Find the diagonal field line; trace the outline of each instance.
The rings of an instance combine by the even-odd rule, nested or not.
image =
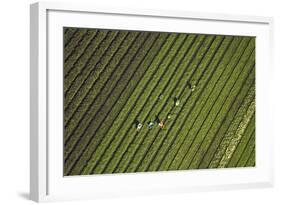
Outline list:
[[[193,144],[197,136],[197,135],[201,129],[204,123],[207,118],[205,118],[204,121],[200,127],[192,141],[192,142],[183,158],[182,159],[178,167],[176,168],[179,169],[181,167],[184,160],[189,152],[189,151]],[[242,68],[241,70],[236,80],[237,80],[242,72]],[[225,83],[223,87],[220,92],[220,94],[223,90],[226,84],[227,83]],[[226,82],[228,81],[230,79],[231,75],[230,74]],[[225,103],[225,101],[228,97],[230,93],[230,91],[224,101]],[[231,89],[231,91],[234,87],[235,83],[234,83]],[[210,113],[212,109],[212,108],[211,108],[209,112],[207,113]],[[213,103],[212,107],[214,106],[215,103]],[[185,135],[188,136],[189,132]],[[217,100],[219,97],[218,95]],[[214,122],[213,120],[212,125]],[[237,67],[237,66],[238,65],[234,66]],[[251,56],[250,54],[250,56],[249,59]],[[241,87],[242,89],[242,86]]]
[[[74,62],[73,62],[69,65],[66,64],[70,62],[69,61],[71,59],[67,59],[68,61],[64,60],[64,78],[66,78],[69,74],[71,72],[72,68],[74,68],[77,62],[79,62],[79,61],[82,57],[84,53],[89,47],[91,45],[98,34],[100,32],[96,31],[90,40],[85,47],[81,52],[80,54]]]
[[[102,85],[102,87],[91,101],[81,117],[80,118],[70,133],[66,137],[68,138],[65,144],[66,144],[67,147],[68,140],[69,142],[71,136],[75,133],[76,130],[86,117],[88,112],[90,111],[95,101],[99,97],[111,78],[111,75],[116,72],[118,71],[116,69],[123,61],[124,56],[126,56],[129,50],[130,49],[131,49],[136,40],[138,36],[138,34],[135,39],[134,37],[130,45],[123,55],[121,59],[118,60],[118,62],[113,68],[111,72],[111,74],[107,79]],[[93,83],[79,104],[76,108],[76,110],[72,113],[76,113],[77,110],[78,112],[79,107],[81,107],[88,96],[93,89],[96,84],[94,83]],[[105,66],[103,67],[106,67],[110,61],[111,60],[109,60]],[[118,53],[119,48],[117,50],[114,54]],[[128,67],[124,69],[125,70],[123,72],[124,74]],[[94,113],[94,117],[96,114],[98,113]],[[65,125],[66,128],[69,125]],[[120,78],[123,76],[121,74]],[[124,41],[120,42],[123,43],[124,43]],[[98,110],[99,111],[101,108],[98,109]],[[119,79],[117,80],[118,82],[119,80]],[[111,59],[113,58],[109,58]]]
[[[176,139],[176,137],[174,137],[174,138],[163,155],[163,156],[158,165],[156,169],[157,170],[159,170],[162,164],[165,159],[165,158],[171,147],[174,143]],[[230,47],[233,42],[234,38],[231,39],[231,40],[224,51],[224,52],[218,61],[218,63],[213,67],[218,67],[221,61],[224,57],[226,52]],[[213,75],[215,73],[216,69],[212,69],[214,70],[212,71],[207,79],[205,84],[201,90],[202,90],[201,93],[202,93],[205,88],[208,84],[209,81]],[[197,85],[200,82],[203,75],[202,74],[196,83]],[[179,130],[175,136],[180,132],[182,128],[179,128]],[[188,117],[185,118],[184,123],[185,123]],[[193,109],[191,108],[189,112],[190,113]],[[150,169],[148,168],[152,165],[149,165],[147,169]],[[200,93],[198,99],[201,95],[201,94]],[[158,152],[157,150],[157,154],[160,150],[160,148]],[[153,158],[152,162],[154,160]],[[189,114],[186,115],[188,116]],[[209,65],[208,66],[209,68]],[[196,103],[196,100],[195,101]]]
[[[179,35],[178,35],[176,36],[175,36],[168,48],[168,49],[162,58],[162,59],[165,58],[165,57],[170,49],[172,48],[174,42],[176,42],[176,41],[179,37]],[[148,85],[151,80],[156,73],[157,69],[154,69],[154,71],[152,75],[150,76],[150,80],[147,80],[149,81],[145,84],[143,89],[141,90],[144,91],[144,90]],[[114,133],[113,135],[114,137],[113,141],[115,139],[116,133],[118,133],[123,125],[124,124],[124,120],[126,120],[126,118],[125,118],[118,128]],[[136,102],[139,100],[135,101],[133,105],[129,107],[131,108],[130,109],[128,113],[130,113],[132,110],[136,105]],[[151,66],[153,64],[154,60],[151,62]],[[160,64],[159,63],[157,67],[158,69],[161,63]],[[168,36],[171,37],[171,35]],[[97,164],[94,166],[95,167]]]
[[[90,111],[95,101],[102,93],[102,92],[106,87],[108,83],[112,76],[110,76],[114,73],[118,73],[117,72],[116,68],[123,62],[124,58],[124,56],[126,56],[136,41],[139,36],[139,34],[138,34],[135,36],[136,38],[133,37],[131,43],[125,51],[124,49],[124,54],[122,54],[122,58],[120,59],[118,59],[118,63],[112,68],[111,74],[103,84],[101,84],[102,88],[98,91],[96,95],[91,101],[81,117],[75,127],[74,127],[69,135],[71,137],[75,132],[78,127],[83,121],[85,117],[87,117],[88,112]],[[89,95],[92,89],[94,88],[95,84],[95,82],[88,90],[82,101],[80,103],[77,109],[81,106],[82,106],[83,102]],[[130,61],[130,63],[126,66],[122,72],[122,74],[126,72],[129,66],[130,65],[133,58]],[[88,124],[86,128],[84,129],[86,130],[89,128],[90,124],[90,123],[93,119],[88,123]],[[94,116],[96,116],[98,112],[99,112],[102,106],[101,106],[95,114],[94,112]],[[117,82],[121,79],[122,75],[120,75],[120,77],[115,81]],[[118,51],[117,50],[114,54],[118,53]],[[107,63],[107,64],[110,63],[110,59]],[[81,136],[83,135],[85,131],[84,131]],[[147,35],[146,39],[148,37]],[[124,41],[121,42],[124,43]],[[75,110],[74,114],[76,112]],[[67,146],[67,141],[66,144]]]
[[[224,146],[226,147],[222,147],[223,151],[221,152],[225,153],[227,151],[228,147],[230,144],[232,140],[230,137],[229,142],[226,143],[228,144]],[[239,121],[235,130],[234,133],[235,134],[239,128],[239,126],[242,122],[245,114],[243,114],[243,115]],[[222,154],[222,156],[218,159],[219,158],[215,159],[216,161],[217,159],[218,167],[220,162],[224,156],[224,154]],[[248,105],[246,111],[246,113],[248,109],[249,110],[253,101],[254,100],[251,100]],[[250,125],[250,121],[246,126],[245,128],[245,132],[246,132]],[[229,163],[230,163],[233,156],[233,154],[225,166],[226,168]],[[219,154],[219,150],[220,148],[219,146],[214,154],[214,158],[215,157],[215,153],[218,152]],[[240,143],[240,140],[239,142],[233,153],[234,154]],[[226,132],[226,134],[228,130],[229,131],[231,125],[227,128]],[[226,137],[228,136],[226,136],[221,140],[227,139]],[[250,120],[251,120],[253,116],[252,115]],[[222,143],[223,143],[223,141],[219,142]],[[222,144],[218,144],[220,145]]]
[[[64,47],[68,46],[68,45],[71,41],[72,39],[78,31],[80,29],[76,29],[68,40],[68,41],[64,43]]]
[[[123,72],[123,73],[127,71],[126,70],[130,67],[131,63],[135,60],[138,53],[142,48],[144,44],[144,42],[137,50],[135,54],[132,57],[132,58],[129,63],[125,68]],[[72,169],[79,160],[83,154],[84,152],[92,141],[94,135],[92,135],[92,136],[86,145],[82,152],[74,163],[74,166],[72,166],[71,171]],[[85,133],[89,127],[88,125],[87,127],[84,131],[79,139],[83,138],[82,137]],[[145,43],[150,35],[150,33],[148,33],[144,40]],[[69,156],[78,144],[80,140],[79,140],[73,148],[71,152],[68,156]],[[93,117],[89,124],[90,125],[92,124],[94,119],[96,118],[94,117]],[[102,105],[99,110],[96,112],[95,117],[97,113],[99,113],[102,107]],[[101,122],[98,127],[95,131],[96,132],[102,124]],[[121,79],[122,75],[120,75],[120,79],[119,80]],[[68,158],[67,156],[66,161]],[[117,81],[116,85],[118,83]],[[107,98],[106,102],[108,100]]]
[[[166,44],[166,40],[171,36],[167,36],[165,40],[162,44],[159,50],[161,50],[164,46]],[[155,61],[153,60],[152,60],[147,69],[148,71],[149,69],[153,63]],[[122,113],[120,112],[124,109],[124,105],[122,108],[114,120]],[[136,91],[137,87],[138,86],[136,86],[133,92],[131,93],[134,93]],[[150,78],[152,78],[153,75],[154,77],[155,72],[154,70],[154,74],[153,72]],[[111,128],[105,133],[106,135],[111,129]],[[102,141],[99,142],[97,146],[99,146],[100,143],[102,143]],[[144,89],[147,85],[147,82],[144,86]],[[121,125],[123,124],[121,124],[118,128],[117,130],[119,130]],[[91,154],[94,154],[94,150],[93,153]],[[133,104],[132,108],[134,106]],[[131,111],[130,109],[129,113]],[[158,53],[157,56],[159,53],[158,51]]]
[[[225,39],[226,38],[223,38],[220,43],[217,47],[211,58],[205,67],[204,71],[202,73],[195,84],[198,85],[201,79],[202,78],[212,62],[217,53],[218,50],[221,49],[221,45],[222,46]],[[167,139],[168,133],[170,133],[170,129],[163,137],[163,139],[159,147],[155,153],[151,160],[144,170],[147,171],[149,171],[148,170],[154,161],[162,146],[166,139]],[[174,138],[171,143],[168,147],[168,148],[162,156],[161,158],[158,166],[157,168],[158,170],[160,166],[170,147],[173,143],[175,139],[175,137]],[[187,103],[191,94],[190,92],[190,94],[179,112],[180,113],[183,108]],[[227,50],[233,40],[232,38],[231,40],[227,45],[225,49],[226,50]],[[174,120],[172,125],[169,127],[173,127],[174,124],[178,118],[178,115]],[[176,132],[177,132],[175,136],[176,136],[179,132],[181,129],[181,127],[179,127]],[[167,115],[168,116],[172,110],[170,108],[170,110]],[[159,130],[156,136],[157,138],[160,132]],[[214,71],[212,72],[211,72],[210,76],[212,76],[212,73],[216,70],[214,69],[213,69]],[[222,54],[221,58],[225,55],[223,54]],[[202,89],[203,91],[204,89],[204,85]],[[206,84],[207,86],[207,81]],[[188,113],[187,116],[189,115]],[[165,117],[165,119],[164,122],[166,119]],[[181,98],[180,96],[179,98]]]
[[[233,116],[233,118],[226,129],[222,135],[224,135],[228,130],[235,120],[237,115],[241,109],[241,108],[244,104],[247,98],[247,97],[251,91],[251,87],[250,86],[248,93],[247,93],[245,98],[241,103],[239,107],[236,111]],[[206,150],[204,155],[200,161],[197,168],[200,168],[205,158],[205,157],[211,148],[216,138],[217,137],[215,137],[214,138],[212,142],[211,142]],[[221,137],[220,141],[217,148],[215,149],[218,150],[220,145],[221,141],[223,141],[224,137]],[[217,135],[220,131],[221,130],[221,126],[214,135],[217,136]],[[216,152],[215,150],[214,155]]]
[[[225,151],[223,156],[220,161],[218,167],[222,167],[226,166],[225,161],[229,162],[229,158],[230,158],[237,147],[239,141],[240,141],[244,134],[248,126],[251,119],[254,115],[253,115],[255,111],[255,101],[252,101],[247,111],[243,117],[243,119],[240,123],[234,135],[234,138],[231,139],[229,144]]]
[[[233,105],[236,101],[240,93],[240,91],[236,96],[231,103],[231,105],[228,110],[227,113],[230,111]],[[228,115],[226,114],[223,119],[218,128],[217,129],[216,134],[213,136],[217,136],[216,135],[222,126],[225,119]],[[197,152],[196,152],[193,157],[188,167],[189,169],[194,159],[197,154]],[[240,104],[239,108],[235,111],[235,112],[233,120],[235,119],[235,116],[237,112],[238,112],[240,107],[243,103],[243,100]],[[201,147],[204,142],[205,138],[204,138],[201,142],[199,146],[198,151],[199,151]],[[214,118],[214,121],[213,120],[212,124],[208,130],[208,133],[207,131],[206,136],[208,135],[209,131],[210,131],[213,124],[215,120]],[[251,85],[248,89],[247,94],[246,92],[246,96],[249,91],[251,87]],[[243,88],[243,84],[241,88],[240,90],[244,89]],[[219,112],[221,112],[221,110],[223,106],[222,106]],[[244,84],[247,82],[246,80]],[[206,155],[206,152],[205,153]]]
[[[120,158],[115,166],[114,170],[111,172],[116,172],[116,171],[119,167],[123,160],[123,158],[127,153],[131,146],[134,142],[135,137],[133,137],[133,138],[126,147],[122,154],[121,158]],[[197,51],[201,46],[204,43],[206,36],[200,40],[199,38],[198,44],[199,43],[196,47],[195,51],[193,51],[192,56],[193,56],[192,58],[193,60],[193,58],[197,52]],[[189,47],[187,51],[188,53],[192,47],[192,46],[197,39],[198,36],[196,36],[192,42],[192,43]],[[139,111],[138,115],[140,114],[145,107],[146,103],[145,103],[140,111]],[[169,67],[173,61],[173,59],[171,59],[171,60],[168,65],[169,66],[165,66],[165,68]],[[144,121],[146,120],[149,115],[148,114],[144,117]],[[156,87],[159,86],[160,80],[158,80],[156,86]],[[176,71],[175,69],[174,72],[172,74],[171,78],[173,77]],[[147,99],[151,98],[151,94],[152,94],[151,92]],[[130,130],[126,130],[128,131],[124,134],[127,135]],[[150,113],[153,106],[149,109],[151,110],[147,113]],[[164,77],[162,76],[161,75],[159,79],[161,79]],[[166,89],[165,85],[164,87],[163,85],[163,89]],[[162,92],[159,93],[157,99],[159,96]],[[190,64],[192,60],[187,63]],[[186,71],[188,70],[184,69],[185,72],[188,72]],[[170,78],[168,82],[171,80]],[[180,50],[176,51],[179,52],[179,51]],[[137,135],[136,133],[135,136]],[[160,64],[159,66],[161,66]],[[168,56],[168,53],[167,54]],[[142,140],[143,142],[143,139]],[[131,159],[132,161],[132,158]]]
[[[223,137],[220,142],[220,143],[217,148],[215,152],[214,152],[212,157],[207,167],[210,167],[212,162],[214,161],[216,156],[216,154],[219,150],[221,146],[224,141],[225,137]],[[218,162],[217,161],[217,166],[219,166],[220,160],[223,158],[224,154],[221,155],[223,156],[218,156],[221,158],[217,159],[216,159]],[[223,153],[225,153],[225,152],[231,141],[231,139],[228,143],[227,141],[227,145],[222,149],[224,149]],[[242,122],[243,118],[239,121],[239,123],[236,129],[237,130],[238,128],[240,123]],[[226,132],[226,134],[229,130],[231,126],[231,124],[230,124],[227,129]],[[249,105],[247,109],[249,109],[250,105]]]
[[[238,162],[237,163],[236,167],[244,167],[247,163],[248,159],[249,161],[250,156],[255,149],[253,146],[252,150],[248,156],[245,156],[248,146],[250,146],[250,144],[255,137],[253,132],[253,134],[249,139],[248,144],[247,142],[247,147],[245,148],[243,153],[242,153],[240,158]],[[241,159],[242,161],[243,157],[246,157],[247,159],[245,163],[243,164],[241,164]],[[240,164],[242,165],[239,165]]]
[[[86,33],[87,33],[87,30],[85,29],[78,29],[78,32],[76,33],[75,34],[71,39],[67,46],[63,48],[63,52],[64,56],[63,55],[63,60],[67,59],[73,52],[77,46],[79,42],[80,42],[82,41],[80,40],[84,38]]]
[[[134,92],[142,78],[148,70],[148,69],[153,62],[153,60],[151,60],[151,62],[147,67],[138,81],[138,83],[136,83],[135,87],[132,89],[131,94],[129,96]],[[116,116],[112,121],[111,125],[108,127],[111,127],[115,120],[115,118],[116,120],[123,109],[124,105],[123,107],[120,107],[119,111]],[[165,43],[165,42],[169,36],[167,35],[165,39],[162,43],[160,47],[158,48],[158,52],[154,52],[156,53],[153,55],[157,55],[157,54],[161,49]],[[82,168],[80,173],[80,175],[82,171],[83,172],[84,167],[88,164],[89,160],[93,157],[91,157],[90,158],[85,164]],[[150,51],[150,50],[154,45],[151,46],[151,47],[144,57],[144,59],[146,58]],[[156,38],[154,42],[153,43],[153,44],[156,43],[156,42],[160,36],[159,34],[158,38]],[[94,151],[91,154],[91,156],[93,155],[96,150],[92,150]],[[107,131],[106,133],[103,134],[106,135]],[[101,142],[99,144],[102,143],[102,139]],[[97,145],[97,146],[98,147],[100,145]],[[140,63],[139,67],[141,65]],[[123,95],[123,92],[122,93]]]
[[[64,62],[68,61],[71,56],[75,53],[77,49],[80,45],[81,43],[88,34],[88,30],[87,30],[76,43],[76,44],[73,48],[68,55],[69,56],[64,56]]]
[[[189,152],[190,149],[193,144],[195,139],[196,139],[196,136],[195,136],[192,141],[191,145],[188,148],[186,153],[182,159],[178,167],[177,168],[177,169],[180,168],[184,160]],[[227,83],[225,83],[223,87],[220,91],[220,93],[222,92],[226,84]],[[240,75],[241,74],[243,70],[241,70],[236,80],[237,80]],[[240,60],[238,60],[236,65],[235,68],[237,67]],[[199,129],[200,130],[206,119],[206,117],[204,121],[202,124]],[[232,74],[230,75],[229,76],[226,82],[228,81],[232,75]],[[235,84],[234,83],[231,89],[232,90]],[[188,136],[189,132],[185,135]],[[230,93],[228,93],[227,97],[228,97]],[[215,103],[213,103],[212,107],[213,107]],[[196,134],[197,136],[198,132],[198,130]],[[210,113],[210,112],[212,109],[208,112]],[[243,55],[239,56],[242,57],[242,56]],[[248,45],[247,48],[249,45],[248,43]],[[249,59],[251,56],[250,54],[250,56]]]
[[[146,137],[143,137],[141,143],[138,144],[136,149],[133,154],[134,155],[130,157],[130,159],[125,168],[125,172],[127,172],[131,164],[131,163],[134,159],[140,148],[141,148],[140,145],[141,144],[144,142],[145,138]],[[195,52],[194,52],[188,65],[187,65],[185,70],[188,69],[188,68],[191,64],[195,58],[199,51],[202,47],[206,39],[206,37],[201,43]],[[197,67],[201,62],[203,58],[204,60],[204,58],[206,54],[208,49],[205,50],[203,55],[199,61],[199,63],[195,66]],[[211,45],[215,39],[215,37],[213,37],[210,43]],[[191,76],[195,72],[195,68],[194,70],[193,68]],[[166,104],[164,104],[160,110],[164,109],[163,108]],[[147,120],[148,114],[146,118],[145,120]],[[174,90],[176,87],[175,85]],[[188,83],[188,82],[189,81],[185,82]]]
[[[246,145],[243,150],[236,163],[235,166],[236,168],[238,166],[239,162],[241,159],[245,151],[249,144],[252,137],[254,137],[255,133],[255,129],[254,128],[250,135],[251,137],[250,136],[246,144]]]
[[[157,72],[159,68],[160,68],[164,61],[163,61],[166,57],[172,48],[173,50],[175,46],[174,45],[180,37],[178,34],[172,41],[169,45],[163,56],[159,55],[162,60],[161,60],[158,59],[160,63],[157,63],[156,67],[152,70],[154,70],[149,79],[144,86],[141,91],[141,93],[142,95],[149,84],[151,83],[153,78],[156,77]],[[114,137],[113,141],[119,138],[116,138],[117,134],[121,129],[124,124],[126,124],[127,119],[125,118],[122,123],[121,122],[117,130],[117,131],[114,132]],[[141,97],[137,99],[136,99],[132,105],[131,104],[130,109],[127,113],[129,114],[137,105],[137,101],[138,103],[141,98]],[[158,83],[156,83],[153,87],[149,93],[148,97],[145,98],[147,98],[150,96],[158,85]],[[142,108],[135,114],[133,115],[136,115],[141,112],[144,107],[144,105],[147,103],[145,102],[142,106]],[[164,71],[159,78],[160,78],[166,75],[165,74]],[[122,141],[123,140],[121,140],[115,149],[117,149],[118,149],[119,145]],[[108,161],[109,162],[111,161],[111,157],[113,157],[113,155],[111,155]],[[93,170],[97,164],[91,169]],[[153,65],[154,61],[154,59],[152,63]],[[174,51],[177,52],[178,50]],[[117,150],[114,150],[114,151],[115,152]],[[126,127],[127,131],[129,128],[127,129]],[[177,49],[179,49],[178,47]],[[124,134],[123,136],[125,136]]]
[[[107,167],[110,163],[111,162],[113,157],[114,157],[114,155],[118,149],[120,145],[122,142],[122,140],[120,140],[120,142],[116,147],[112,154],[110,159],[109,159],[104,167],[104,170],[108,168]],[[187,35],[185,39],[177,50],[175,54],[173,55],[175,55],[181,50],[183,45],[185,44],[187,39]],[[159,84],[160,83],[156,83],[154,87],[155,88],[151,90],[151,94],[150,92],[148,99],[149,98],[155,89]],[[186,49],[186,53],[194,42],[196,40],[194,39],[196,38],[194,38],[191,43],[189,47],[189,48]],[[175,71],[174,71],[169,78],[168,82],[173,78]],[[140,111],[137,113],[141,113],[144,108],[145,108],[146,102],[142,107]],[[124,137],[126,136],[130,129],[130,127],[125,134],[122,136]],[[166,67],[167,67],[173,62],[172,58],[171,60]],[[165,72],[164,71],[161,78],[160,76],[160,80],[165,74]],[[167,56],[169,52],[170,54],[170,50],[169,51],[168,50],[166,54]],[[94,167],[93,166],[92,171],[96,168]],[[159,64],[159,68],[161,65],[162,64]],[[122,158],[123,157],[121,157],[120,162]],[[125,153],[124,151],[123,155]],[[96,167],[98,165],[97,163]],[[116,138],[116,133],[115,136]]]
[[[255,165],[256,164],[255,159],[252,165],[250,161],[251,159],[252,161],[252,157],[255,157],[255,145],[252,149],[251,153],[249,154],[249,158],[248,159],[244,165],[244,167],[248,167],[255,166]]]
[[[71,89],[74,84],[73,83],[81,76],[82,76],[84,69],[87,68],[87,67],[91,61],[91,60],[94,56],[99,50],[101,45],[106,42],[108,35],[112,32],[108,32],[100,42],[98,46],[91,55],[87,62],[80,71],[75,77],[71,83],[70,83],[69,87],[65,90],[64,94],[66,97],[69,93]],[[79,91],[85,84],[85,83],[90,76],[95,72],[95,67],[100,63],[101,57],[92,68],[88,74],[84,78],[83,82],[79,85],[74,94],[67,104],[64,109],[65,111],[68,110],[71,103],[76,97],[78,95]],[[118,35],[118,32],[111,41],[109,45],[103,52],[102,56],[106,53],[111,46],[114,41],[114,39],[116,39]],[[65,124],[67,124],[64,126],[67,126],[69,122],[69,121],[73,115],[73,113],[67,120]],[[103,70],[102,70],[97,74],[99,74],[97,78],[103,73]],[[75,113],[80,105],[80,102],[79,104],[75,110],[74,109],[74,113]],[[82,100],[83,102],[83,99]]]
[[[233,69],[231,73],[228,77],[226,81],[228,81],[230,77],[234,71],[235,69]],[[202,111],[203,107],[202,107],[196,117],[196,119],[198,119],[197,118],[200,114]],[[182,145],[183,147],[185,141],[184,140],[180,147],[179,152],[182,148]],[[186,133],[185,137],[186,135],[185,139],[187,137],[189,133],[192,128]],[[185,158],[187,156],[185,155],[182,159],[180,163],[181,164]],[[193,143],[193,141],[197,138],[193,138],[193,139],[190,146],[189,145],[189,149],[190,147]],[[208,97],[212,95],[211,94],[215,91],[211,91],[208,96]],[[217,83],[221,82],[218,80],[215,85],[216,87],[217,85]],[[220,90],[220,94],[224,88],[225,84],[222,89]],[[234,68],[237,66],[237,65],[239,61],[238,59],[236,66],[235,64]],[[194,121],[193,122],[193,123],[191,127],[193,126],[196,121],[197,120]],[[246,46],[244,51],[246,50],[247,46]],[[240,55],[240,59],[242,56],[243,55]],[[179,167],[178,165],[177,170]]]
[[[106,114],[103,121],[106,121],[112,111],[119,102],[117,102],[120,97],[124,95],[128,97],[125,98],[130,98],[130,94],[125,93],[126,89],[133,79],[134,79],[135,75],[131,75],[125,86],[122,89],[120,93],[119,93],[115,103],[113,103],[114,105],[108,112],[109,114]],[[155,43],[159,41],[162,42],[163,45],[168,36],[161,40],[159,38],[159,35],[157,35],[151,44],[147,44],[147,42],[145,43],[149,46],[146,49],[148,50],[145,55],[141,57],[142,59],[138,64],[134,64],[136,65],[135,70],[137,70],[142,66],[145,59],[147,58],[150,51]],[[83,154],[79,160],[80,163],[82,163],[81,158],[85,155],[87,156],[87,151],[92,153],[89,156],[93,155],[96,150],[97,149],[93,149],[91,152],[89,147],[92,142],[91,141],[89,145],[85,150],[86,153]],[[119,115],[120,114],[123,107],[119,107],[117,111],[116,115],[112,121],[110,122],[111,124],[109,127],[114,123],[114,121]],[[92,136],[93,138],[95,134],[99,133],[104,125],[105,124],[100,124],[98,128],[96,129],[94,134],[92,134]],[[137,78],[138,82],[140,82],[143,75],[145,75],[146,71],[148,70],[148,66],[144,66],[147,67],[142,72],[141,76]],[[133,92],[137,86],[138,83],[136,83],[130,93],[134,93]],[[84,163],[81,168],[83,168],[78,172],[82,172],[87,163],[86,164]],[[100,140],[96,146],[94,147],[98,147],[101,142],[102,144],[103,139],[100,139]],[[92,158],[90,157],[89,158],[85,160],[88,161]],[[140,55],[139,52],[138,53],[136,56]],[[127,102],[125,100],[123,104]]]
[[[173,158],[170,162],[168,166],[168,170],[170,170],[170,167],[178,154],[182,147],[184,143],[184,141],[182,141]],[[198,99],[200,98],[203,93],[204,90],[202,90],[199,96],[196,98],[195,102],[192,107],[190,112],[192,112],[192,111],[197,103]],[[214,85],[214,88],[220,80],[223,75],[225,71],[225,69],[220,75],[216,81]],[[235,53],[234,51],[231,57],[230,57],[226,66],[227,67],[228,67],[230,63],[231,63],[233,58],[235,54]],[[240,40],[240,41],[236,48],[234,49],[237,50],[241,44],[242,40]],[[209,81],[212,77],[213,75],[208,79],[208,83]],[[159,167],[160,169],[161,165],[161,163]],[[176,136],[175,141],[177,138]],[[163,159],[162,164],[164,161]],[[220,65],[219,63],[218,66]],[[185,121],[184,123],[186,123]]]
[[[79,60],[85,55],[84,51],[83,53],[71,67],[65,70],[64,71],[64,79],[68,77],[72,70],[73,69],[75,68],[77,63],[79,63]],[[85,64],[81,69],[83,70],[87,65],[89,61],[93,54],[94,52],[95,54],[96,49],[98,49],[101,43],[102,43],[102,39],[98,44],[97,47],[94,49],[93,50],[89,56],[86,60]],[[89,49],[90,47],[94,42],[94,41],[96,38],[100,33],[100,32],[98,29],[94,38],[93,38],[86,48],[85,51]],[[64,88],[64,92],[69,89],[69,85],[65,90]]]
[[[65,128],[69,126],[70,121],[76,112],[79,108],[83,104],[85,99],[86,99],[93,88],[95,86],[98,79],[91,85],[91,86],[83,98],[79,103],[76,108],[71,115],[68,120],[65,124]],[[65,144],[67,144],[70,136],[73,135],[74,132],[76,128],[77,128],[84,118],[86,114],[90,108],[90,106],[89,106],[76,125],[72,130],[71,133],[66,136]],[[110,62],[113,59],[120,49],[116,49],[116,50],[110,58],[104,67],[102,72],[99,74],[102,75],[105,69],[104,69]],[[101,90],[98,92],[97,93],[93,100],[93,101],[98,98],[96,97],[99,96],[104,86],[103,86]],[[127,35],[122,39],[122,40],[119,45],[121,45],[125,42]],[[126,54],[127,54],[128,50],[126,50],[124,54],[120,60],[121,61]],[[134,38],[133,40],[128,48],[129,50],[134,42]],[[77,94],[83,85],[80,85],[80,88],[78,89],[76,94]],[[113,68],[112,73],[113,73],[117,65]],[[110,79],[110,76],[109,76],[107,80]],[[83,82],[84,83],[85,83],[87,79]],[[91,73],[88,74],[91,75]],[[72,97],[75,98],[75,97],[76,96]],[[119,66],[119,61],[118,64]],[[104,84],[106,84],[105,82]]]
[[[186,82],[185,85],[184,85],[180,95],[179,94],[179,99],[181,99],[186,87],[188,86],[190,80],[195,72],[200,66],[205,59],[205,55],[207,55],[214,41],[215,41],[216,37],[215,37],[211,43],[210,43],[208,48],[198,64],[197,65],[192,74]],[[213,53],[199,78],[199,79],[205,74],[206,70],[209,66],[213,59],[215,55],[217,50],[219,49],[223,42],[225,38],[224,36],[220,41],[220,42],[215,49],[215,50]],[[153,145],[157,138],[161,130],[159,130],[154,138],[154,139],[150,145],[147,149],[144,156],[142,158],[135,169],[135,171],[139,170],[140,167],[147,154]],[[168,130],[168,131],[165,135],[166,137],[162,137],[160,144],[160,145],[157,150],[154,154],[152,158],[148,164],[147,164],[145,169],[147,169],[151,164],[158,151],[162,146],[166,138],[170,132],[172,130]],[[184,104],[179,112],[180,113],[184,106],[189,100],[190,95],[191,97],[191,92],[190,94],[187,98]],[[164,120],[165,121],[167,120],[167,116],[169,115],[172,110],[173,109],[170,109],[167,114]],[[176,117],[177,118],[173,121],[173,125],[175,123],[178,117]],[[197,85],[199,81],[198,79],[198,82],[194,83]]]

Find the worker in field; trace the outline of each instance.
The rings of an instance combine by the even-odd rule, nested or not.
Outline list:
[[[176,96],[174,99],[175,106],[179,106],[180,105],[180,101]]]
[[[190,89],[191,89],[192,92],[195,91],[196,85],[192,85]]]
[[[141,125],[143,124],[139,122],[137,126],[137,131],[138,133],[141,129],[143,125]]]
[[[191,83],[187,82],[187,85],[192,92],[195,90],[196,86],[197,85],[192,85]]]
[[[155,123],[155,122],[151,120],[148,124],[149,129],[152,129],[154,127]]]
[[[164,129],[164,122],[165,121],[161,120],[158,125],[160,125],[158,126],[162,129]]]

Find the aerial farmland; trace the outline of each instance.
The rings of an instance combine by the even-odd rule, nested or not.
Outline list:
[[[66,27],[63,32],[64,46],[64,147],[64,176],[165,171],[243,167],[255,167],[255,37],[200,34],[115,30],[76,28]]]

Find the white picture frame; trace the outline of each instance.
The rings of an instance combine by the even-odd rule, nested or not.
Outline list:
[[[267,94],[269,87],[272,68],[273,32],[273,19],[269,17],[248,16],[190,12],[180,11],[166,11],[112,8],[98,8],[94,5],[63,3],[55,3],[40,2],[31,5],[30,16],[30,119],[30,199],[38,202],[63,200],[84,199],[149,194],[191,192],[195,191],[218,190],[259,187],[273,187],[273,141],[272,126],[270,122],[271,114],[265,109],[269,104]],[[256,134],[256,168],[248,168],[198,170],[146,173],[86,176],[64,177],[62,170],[62,140],[56,140],[62,137],[62,79],[61,69],[54,69],[62,66],[62,34],[59,38],[63,26],[125,29],[138,30],[203,33],[233,35],[256,35],[256,83],[257,91],[256,125],[257,129]]]

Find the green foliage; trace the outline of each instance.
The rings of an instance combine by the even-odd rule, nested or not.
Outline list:
[[[222,167],[255,166],[254,106],[250,110],[250,105],[254,104],[255,92],[255,42],[254,38],[210,35],[166,33],[153,32],[121,31],[91,29],[64,28],[64,166],[64,175],[92,174],[178,170]],[[147,124],[151,121],[155,121],[154,125],[150,130]],[[164,129],[158,125],[159,121],[164,121]],[[141,128],[137,129],[138,122],[142,124]],[[176,107],[176,101],[180,102]]]

